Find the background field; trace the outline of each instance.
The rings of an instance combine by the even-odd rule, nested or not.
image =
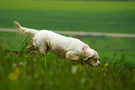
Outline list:
[[[88,44],[98,52],[100,56],[101,67],[89,67],[86,65],[82,65],[80,61],[73,61],[59,57],[50,50],[47,54],[43,55],[39,55],[36,51],[37,54],[32,57],[30,53],[26,53],[23,48],[27,46],[27,41],[30,37],[19,35],[21,34],[10,32],[0,32],[0,90],[33,90],[38,89],[45,90],[43,89],[52,90],[91,90],[134,90],[135,86],[135,38],[126,38],[108,37],[72,36],[78,38],[84,42]],[[21,1],[15,0],[0,0],[0,28],[15,28],[12,21],[16,20],[20,22],[23,26],[31,28],[40,29],[46,29],[63,31],[90,32],[130,33],[135,34],[135,2],[129,2],[135,0],[127,0],[111,1],[113,0],[101,1],[95,0],[91,2],[87,2],[91,0],[80,1],[82,0],[69,0],[71,1],[63,0],[59,1],[53,0],[25,0]],[[70,36],[69,34],[65,36]]]
[[[135,2],[90,2],[84,1],[86,2],[78,1],[77,2],[71,1],[63,1],[53,2],[55,1],[50,2],[42,1],[44,0],[38,1],[35,0],[31,1],[19,1],[15,0],[11,1],[7,0],[2,0],[0,4],[0,27],[3,28],[12,28],[14,27],[13,22],[15,20],[19,21],[22,25],[27,27],[39,29],[61,30],[70,31],[77,31],[103,32],[107,32],[126,33],[135,33]]]

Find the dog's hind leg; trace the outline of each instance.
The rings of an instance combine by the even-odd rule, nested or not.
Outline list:
[[[65,57],[68,59],[75,60],[79,60],[81,58],[74,53],[75,52],[70,51],[68,52],[67,52]]]
[[[26,52],[31,51],[29,50],[34,50],[33,39],[31,42],[31,45],[27,47],[26,48]]]
[[[33,48],[34,46],[35,45],[31,45],[26,48],[26,52],[27,52]]]

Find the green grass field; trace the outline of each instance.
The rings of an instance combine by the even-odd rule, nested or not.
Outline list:
[[[106,32],[125,33],[135,33],[135,2],[89,2],[85,1],[85,2],[80,1],[76,2],[72,1],[67,1],[61,2],[63,1],[53,2],[49,2],[41,0],[41,1],[31,0],[26,2],[25,0],[21,1],[13,0],[12,1],[6,0],[1,0],[0,3],[0,27],[3,28],[12,28],[15,26],[11,23],[15,20],[19,21],[21,24],[27,27],[38,29],[45,29],[56,30],[75,31],[79,32],[78,31],[102,32]]]
[[[89,67],[86,65],[81,65],[81,61],[73,61],[59,57],[50,50],[47,54],[43,55],[35,54],[37,55],[32,56],[28,53],[24,52],[24,49],[27,42],[27,36],[24,36],[17,33],[9,32],[0,32],[0,90],[36,90],[43,89],[52,90],[88,90],[134,90],[135,86],[135,38],[128,38],[106,37],[80,37],[78,38],[89,45],[99,53],[100,59],[99,59],[102,64],[102,67]],[[15,0],[0,0],[0,28],[15,28],[13,21],[16,20],[20,22],[23,26],[31,28],[39,29],[62,30],[67,31],[86,32],[93,32],[128,33],[135,33],[135,2],[125,2],[115,1],[107,2],[105,1],[101,2],[75,1],[62,1],[32,0],[25,0],[21,1]],[[72,37],[78,37],[77,35]]]
[[[90,47],[91,47],[98,51],[98,53],[102,56],[100,57],[101,59],[100,58],[101,62],[103,59],[103,63],[107,61],[107,62],[111,62],[111,61],[113,58],[116,53],[118,57],[115,58],[119,59],[122,56],[126,57],[126,63],[127,61],[130,65],[131,63],[131,67],[134,67],[135,63],[134,59],[135,57],[135,51],[134,53],[135,49],[134,47],[135,45],[134,38],[120,38],[104,37],[91,37],[89,38],[82,38],[81,40],[86,43],[90,45]],[[27,37],[28,36],[24,36],[17,33],[13,33],[1,32],[0,35],[0,39],[2,43],[2,47],[5,49],[15,51],[13,50],[18,51],[22,50],[23,45],[22,45],[24,41]]]
[[[2,43],[0,45],[0,59],[1,57],[0,64],[0,89],[3,90],[7,89],[10,90],[16,90],[41,89],[53,89],[58,90],[69,89],[76,90],[74,89],[85,90],[93,89],[97,90],[101,89],[108,90],[108,89],[115,90],[121,90],[119,89],[127,90],[131,90],[135,88],[134,83],[135,85],[135,60],[134,62],[135,54],[135,50],[134,46],[135,46],[134,38],[118,38],[104,37],[100,37],[82,38],[81,40],[89,44],[91,48],[93,48],[98,51],[98,52],[100,56],[100,62],[102,63],[102,67],[87,67],[87,65],[82,65],[78,60],[78,62],[65,59],[61,58],[56,55],[51,51],[50,51],[45,55],[40,56],[37,54],[33,56],[32,56],[28,53],[18,53],[20,54],[9,53],[5,52],[8,50],[15,51],[13,50],[21,51],[24,45],[23,43],[26,38],[26,36],[22,36],[16,33],[12,33],[2,32],[4,33],[0,33],[0,39]]]

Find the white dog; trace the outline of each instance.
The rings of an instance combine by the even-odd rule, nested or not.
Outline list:
[[[31,46],[26,49],[29,49],[33,47],[38,47],[38,48],[41,54],[42,53],[47,53],[47,52],[49,48],[53,50],[52,51],[56,53],[57,55],[62,56],[68,59],[75,60],[82,60],[86,61],[89,65],[93,66],[97,66],[101,65],[99,61],[98,62],[99,57],[98,53],[94,50],[89,47],[89,46],[78,39],[73,38],[69,37],[66,37],[59,34],[53,32],[49,30],[42,30],[38,31],[36,30],[23,27],[17,22],[15,21],[14,23],[16,24],[17,28],[18,31],[24,34],[29,34],[33,36],[32,41],[32,42]]]

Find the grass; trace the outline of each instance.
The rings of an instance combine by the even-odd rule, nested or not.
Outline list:
[[[15,0],[11,1],[7,0],[2,0],[0,4],[0,27],[3,28],[12,28],[15,26],[11,23],[15,20],[19,21],[22,25],[28,27],[38,29],[42,29],[59,30],[70,31],[97,32],[105,32],[124,33],[135,33],[134,28],[135,30],[135,17],[134,19],[135,13],[135,2],[84,2],[80,1],[76,2],[70,1],[66,1],[62,2],[62,1],[55,2],[37,1],[19,1],[19,2]]]
[[[54,54],[51,50],[45,55],[37,55],[32,56],[28,53],[22,52],[27,44],[27,36],[23,36],[16,33],[4,32],[0,32],[0,90],[21,90],[38,89],[61,90],[66,89],[77,90],[91,90],[89,89],[98,90],[133,90],[135,87],[135,50],[134,46],[135,46],[134,38],[124,38],[102,37],[79,37],[82,41],[88,44],[99,53],[100,57],[101,67],[88,67],[87,65],[83,65],[78,61],[73,61],[61,58]],[[87,2],[80,1],[76,2],[72,1],[64,1],[53,2],[41,0],[38,1],[34,0],[25,1],[27,0],[20,1],[14,0],[0,0],[0,28],[14,28],[13,21],[16,20],[20,22],[24,26],[37,29],[65,30],[66,31],[78,31],[103,32],[128,33],[135,33],[134,28],[135,30],[135,2]],[[17,51],[21,53],[13,53],[12,51]],[[6,52],[10,51],[12,52]]]
[[[51,2],[47,1],[42,1],[28,0],[30,1],[25,0],[21,1],[13,0],[12,1],[8,0],[1,0],[1,3],[0,8],[15,9],[32,10],[41,10],[58,11],[97,11],[112,12],[112,11],[114,12],[118,11],[116,12],[123,11],[134,11],[135,9],[134,5],[135,3],[133,2],[106,2],[107,1],[99,2],[101,1],[96,2],[80,1],[75,2],[75,1],[49,1]]]
[[[17,53],[19,54],[11,53],[7,53],[6,50],[12,50],[10,51],[16,50],[20,51],[23,48],[24,44],[22,44],[26,39],[22,36],[18,34],[14,33],[1,32],[0,35],[0,39],[2,43],[0,45],[0,59],[1,57],[0,64],[0,89],[3,90],[7,89],[10,90],[17,89],[15,90],[22,89],[20,90],[39,89],[53,89],[57,90],[70,89],[74,90],[77,89],[81,90],[83,89],[87,90],[92,89],[98,90],[99,89],[109,90],[107,89],[114,90],[121,90],[119,89],[127,90],[131,90],[135,88],[134,83],[135,85],[135,60],[134,62],[135,55],[134,48],[135,44],[134,42],[134,38],[120,38],[102,37],[80,38],[84,42],[89,44],[90,46],[98,51],[100,56],[100,62],[101,62],[103,66],[101,67],[87,67],[87,65],[81,65],[80,62],[76,62],[69,60],[61,58],[56,55],[51,51],[49,51],[46,55],[42,55],[40,56],[37,54],[33,56],[27,53]],[[108,63],[108,66],[103,64]]]
[[[45,57],[43,56],[36,56],[32,57],[28,55],[27,59],[26,57],[25,59],[25,55],[21,54],[19,55],[9,54],[5,57],[1,56],[6,53],[3,53],[3,51],[0,55],[2,59],[0,64],[1,68],[0,75],[0,85],[2,90],[7,89],[17,89],[25,90],[32,89],[53,89],[57,90],[62,89],[69,89],[69,88],[73,90],[77,89],[81,90],[83,89],[87,90],[92,89],[99,89],[109,90],[107,89],[116,90],[122,89],[127,90],[134,89],[135,79],[135,73],[133,69],[121,67],[114,67],[110,66],[104,67],[92,67],[82,66],[78,63],[72,62],[68,60],[58,59],[60,58],[50,52]],[[10,76],[13,72],[14,76]]]
[[[104,37],[91,37],[89,38],[85,37],[87,38],[83,37],[85,38],[80,38],[82,41],[90,45],[90,47],[91,47],[97,50],[100,56],[103,56],[99,58],[101,59],[100,60],[104,63],[104,62],[108,62],[109,63],[111,61],[115,54],[117,54],[115,59],[119,59],[116,61],[120,61],[119,60],[123,55],[126,59],[126,63],[127,62],[129,66],[134,67],[135,61],[134,63],[135,54],[134,50],[135,52],[134,45],[135,47],[134,38],[120,38]],[[22,45],[24,41],[27,36],[23,36],[18,34],[19,33],[13,33],[1,32],[0,35],[0,39],[2,43],[2,47],[6,49],[14,51],[18,51],[22,50]]]

